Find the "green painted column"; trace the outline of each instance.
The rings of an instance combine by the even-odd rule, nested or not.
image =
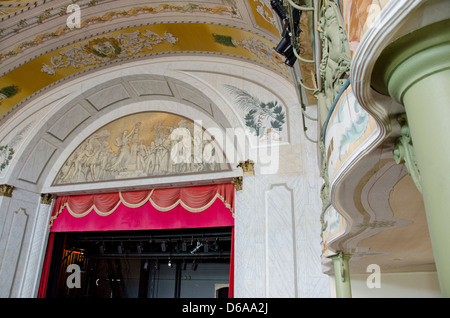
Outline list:
[[[407,117],[418,168],[429,229],[441,290],[444,297],[450,297],[450,141],[450,19],[423,28],[405,36],[396,41],[386,48],[375,65],[376,70],[372,78],[372,85],[382,93],[386,93],[404,105]]]
[[[329,257],[333,260],[335,276],[336,294],[337,298],[352,298],[351,287],[350,274],[349,265],[350,255],[342,253]]]

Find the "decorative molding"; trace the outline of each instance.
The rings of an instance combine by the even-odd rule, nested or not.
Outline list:
[[[250,160],[248,160],[244,162],[240,162],[237,166],[239,169],[239,167],[243,169],[243,175],[246,176],[255,175],[254,166],[254,162]]]
[[[399,31],[405,26],[405,22],[409,15],[419,6],[424,2],[420,0],[400,0],[398,1],[389,1],[380,14],[365,34],[358,47],[353,57],[350,72],[351,84],[355,95],[362,107],[368,111],[376,120],[381,131],[380,137],[378,139],[380,143],[392,130],[390,115],[392,112],[387,109],[393,107],[392,100],[381,99],[374,91],[371,85],[371,79],[375,64],[379,56],[386,46],[389,45]],[[414,26],[418,21],[414,21]]]
[[[27,136],[30,129],[34,122],[31,122],[21,127],[24,127],[17,133],[13,133],[13,137],[4,144],[0,146],[0,176],[5,174],[13,159],[22,142]]]
[[[344,217],[330,204],[324,209],[324,211],[321,216],[322,227],[322,231],[321,235],[322,239],[322,257],[328,257],[335,254],[335,252],[331,247],[330,249],[330,244],[338,239],[343,235],[344,235],[348,227],[348,224]]]
[[[416,186],[418,190],[422,193],[421,179],[420,172],[418,168],[414,149],[411,136],[406,114],[403,114],[398,117],[398,121],[401,126],[401,137],[399,137],[393,151],[393,155],[396,163],[399,164],[405,164],[406,167]]]
[[[268,23],[276,27],[276,22],[277,22],[275,18],[271,12],[270,5],[268,0],[253,0],[254,3],[258,3],[256,5],[256,10],[257,12],[261,17],[263,19]]]
[[[336,3],[332,1],[327,1],[326,5],[322,7],[319,13],[319,23],[318,27],[319,35],[322,47],[322,56],[319,69],[321,78],[323,85],[323,91],[318,94],[323,94],[323,100],[326,105],[320,105],[329,111],[332,105],[348,78],[350,73],[350,68],[351,58],[344,20]]]
[[[103,14],[98,16],[91,16],[84,19],[81,23],[81,28],[85,28],[92,25],[110,23],[116,19],[130,18],[145,14],[151,15],[169,13],[180,13],[184,14],[189,13],[193,13],[208,14],[226,16],[233,18],[241,19],[242,15],[239,11],[235,4],[229,2],[230,6],[223,6],[209,7],[191,3],[192,4],[178,6],[173,4],[160,4],[155,7],[146,6],[132,7],[125,9],[121,8],[117,10],[107,11]],[[6,51],[0,53],[0,64],[9,58],[21,53],[26,50],[42,44],[47,41],[67,35],[72,30],[64,24],[57,28],[35,36],[31,41],[25,41]],[[40,15],[26,19],[35,19],[35,21],[29,21],[29,23],[23,18],[21,27],[3,30],[7,32],[0,32],[0,38],[2,38],[16,34],[23,31],[25,26],[28,28],[39,25],[50,18],[57,18],[61,15],[65,15],[66,5],[59,8],[50,8],[51,12],[46,11],[44,20],[41,13]],[[86,4],[79,4],[82,9]],[[107,7],[112,4],[108,1]]]
[[[0,196],[12,197],[12,193],[14,188],[14,186],[9,185],[5,184],[1,184],[3,185],[0,185]]]
[[[298,269],[296,253],[297,247],[297,238],[294,202],[294,194],[292,189],[285,183],[271,184],[269,189],[264,192],[265,245],[265,265],[266,269],[265,286],[265,293],[266,297],[293,297],[298,298]]]
[[[4,228],[2,240],[6,242],[2,255],[2,267],[0,273],[0,283],[2,287],[0,290],[0,298],[13,298],[13,292],[15,281],[18,277],[16,276],[19,271],[23,249],[28,243],[25,239],[30,215],[27,212],[25,208],[19,208],[19,210],[8,212],[12,214],[10,223],[9,224],[9,228]]]
[[[56,69],[71,67],[76,69],[90,65],[97,65],[106,62],[110,60],[131,57],[141,53],[145,50],[153,51],[153,46],[163,43],[164,40],[173,45],[178,42],[178,38],[174,37],[171,33],[166,32],[161,36],[147,29],[145,33],[140,31],[125,33],[121,33],[117,36],[107,36],[100,38],[93,39],[83,43],[79,46],[73,47],[65,51],[61,51],[56,55],[52,57],[50,65],[43,63],[41,71],[51,75],[56,75]]]

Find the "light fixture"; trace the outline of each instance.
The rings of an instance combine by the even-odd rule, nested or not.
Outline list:
[[[216,238],[212,246],[210,247],[215,251],[217,251],[219,249],[218,242],[218,240],[220,239]]]
[[[169,259],[168,263],[168,267],[171,268],[172,268],[172,263],[170,259]]]
[[[283,32],[283,36],[281,40],[277,46],[273,49],[278,53],[284,55],[289,46],[292,46],[291,41],[290,32],[286,27]]]
[[[138,244],[137,247],[137,252],[138,254],[142,254],[144,247],[143,248],[143,244],[142,242]]]
[[[279,0],[271,0],[271,4],[272,8],[277,14],[284,23],[284,26],[282,34],[282,38],[278,45],[273,49],[278,53],[282,55],[286,58],[285,64],[291,67],[295,64],[297,58],[293,51],[294,49],[293,38],[297,38],[300,34],[301,30],[299,24],[300,26],[300,18],[302,13],[299,9],[292,8],[292,23],[294,30],[291,30],[291,22],[289,17],[287,11]],[[296,52],[299,52],[298,48],[295,48]]]
[[[191,254],[193,254],[197,252],[203,245],[200,241],[197,241],[197,245],[191,252]]]
[[[121,254],[123,253],[124,249],[123,245],[121,242],[118,246],[118,253]]]
[[[271,6],[272,8],[277,14],[280,18],[281,20],[285,20],[287,17],[287,11],[279,0],[271,0]]]
[[[291,67],[294,65],[297,59],[297,58],[293,51],[292,51],[290,55],[286,58],[285,64]],[[297,54],[298,54],[300,50],[298,49],[296,49]]]

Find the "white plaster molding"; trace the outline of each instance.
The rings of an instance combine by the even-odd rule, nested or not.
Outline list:
[[[293,194],[293,190],[288,188],[286,184],[273,184],[265,193],[265,250],[266,264],[265,268],[266,274],[265,284],[266,290],[266,297],[289,297],[294,298],[298,297],[296,244],[295,225]]]
[[[38,293],[40,281],[47,245],[49,230],[48,226],[54,201],[53,199],[52,204],[42,204],[38,205],[34,223],[30,240],[30,246],[25,257],[26,257],[26,264],[24,270],[24,276],[18,291],[18,296],[22,298],[29,298],[36,297]]]

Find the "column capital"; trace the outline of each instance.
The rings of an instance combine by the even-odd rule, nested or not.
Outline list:
[[[247,161],[241,162],[237,165],[238,169],[240,166],[243,170],[243,175],[246,176],[253,175],[255,174],[254,167],[254,162],[250,160],[245,160]]]
[[[403,98],[408,89],[417,82],[431,75],[444,70],[450,68],[450,60],[448,56],[450,49],[450,19],[431,24],[408,34],[394,41],[383,50],[376,63],[371,78],[371,86],[381,94],[392,96],[397,102],[403,104]]]
[[[5,184],[1,184],[3,185],[0,185],[0,196],[12,197],[12,192],[14,188],[14,186],[9,185]]]
[[[49,204],[51,204],[53,199],[54,199],[54,195],[52,194],[47,193],[43,193],[42,195],[41,193],[41,204],[51,205]]]
[[[346,253],[342,252],[338,252],[338,253],[329,257],[330,258],[333,260],[346,261],[350,260],[351,256],[351,254]]]
[[[232,184],[234,184],[236,192],[237,191],[241,191],[243,188],[243,177],[241,176],[237,177],[234,177],[231,181]]]

